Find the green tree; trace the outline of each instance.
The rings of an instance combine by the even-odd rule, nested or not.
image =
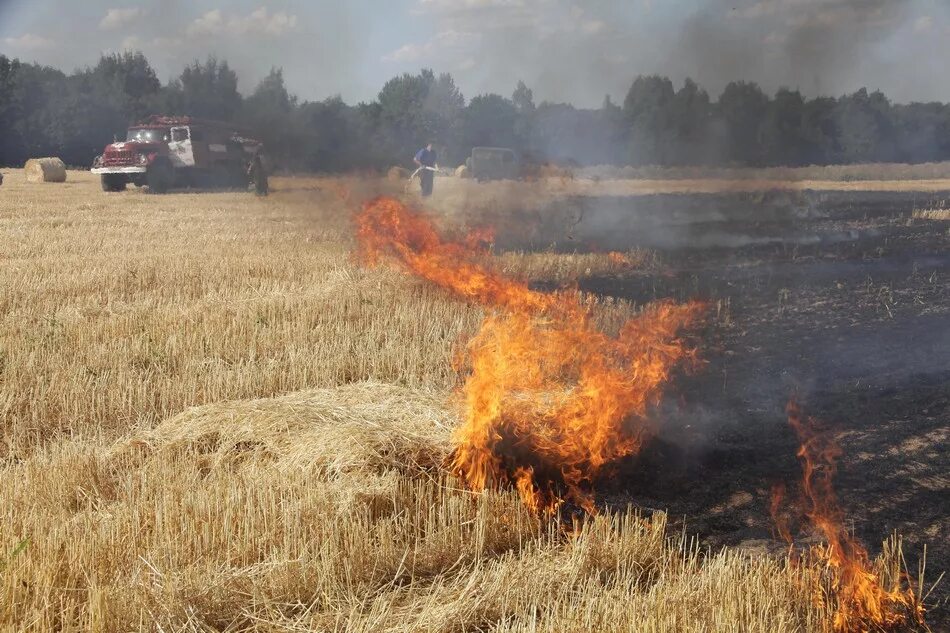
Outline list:
[[[493,146],[510,147],[515,136],[515,128],[518,117],[518,110],[513,102],[497,94],[487,94],[473,97],[465,112],[465,137],[467,147],[486,146]]]
[[[387,161],[381,160],[371,141],[374,127],[370,111],[361,111],[365,104],[355,108],[346,105],[338,95],[319,102],[307,102],[301,105],[295,118],[303,140],[300,155],[300,163],[308,170],[320,172],[332,172],[371,167],[380,167]]]
[[[762,145],[762,129],[770,100],[756,83],[740,81],[728,83],[718,102],[718,111],[724,125],[727,144],[726,153],[727,160],[744,165],[759,165],[763,163],[764,157]]]
[[[56,98],[47,105],[47,122],[46,135],[55,148],[51,153],[60,156],[68,165],[88,165],[115,137],[124,138],[126,127],[129,121],[129,115],[125,108],[126,102],[121,92],[103,92],[101,82],[85,74],[77,74],[66,80]]]
[[[172,94],[167,103],[173,110],[165,113],[231,121],[241,108],[242,98],[237,89],[237,75],[228,65],[226,61],[219,62],[215,57],[209,57],[204,64],[195,61],[184,69],[179,78],[168,89]]]
[[[629,128],[629,155],[631,164],[669,164],[673,157],[671,142],[673,135],[673,116],[672,111],[675,95],[672,83],[667,77],[654,76],[638,76],[631,87],[625,99],[623,109]]]
[[[3,123],[3,139],[0,143],[0,155],[3,163],[19,165],[32,156],[51,155],[57,153],[59,146],[54,138],[57,134],[56,123],[51,116],[51,106],[62,99],[68,78],[60,71],[35,64],[26,64],[0,56],[0,119]]]
[[[536,107],[533,100],[533,92],[523,81],[519,81],[512,95],[512,100],[517,112],[513,133],[513,138],[510,145],[524,156],[527,161],[537,161],[537,149],[535,141],[535,127]]]
[[[243,103],[239,120],[264,142],[266,150],[273,161],[279,165],[293,167],[294,157],[301,153],[304,141],[297,126],[297,120],[291,116],[296,111],[296,97],[289,94],[284,83],[282,69],[272,68],[268,75],[259,83],[252,94]]]
[[[96,66],[88,73],[91,81],[96,82],[96,89],[101,91],[103,97],[110,96],[120,98],[122,108],[127,114],[130,121],[136,121],[147,115],[151,99],[161,90],[161,84],[149,62],[141,52],[129,51],[101,56]]]
[[[834,116],[836,105],[836,99],[828,97],[821,97],[805,102],[802,113],[801,134],[803,149],[802,164],[829,164],[838,160],[837,138],[838,134]]]
[[[432,140],[443,150],[442,162],[457,163],[464,159],[462,148],[463,114],[465,106],[465,100],[450,74],[444,73],[438,76],[430,85],[423,107],[429,118],[429,124],[434,131]]]
[[[800,92],[782,88],[776,93],[775,97],[769,104],[762,125],[761,133],[764,162],[768,164],[793,166],[805,164],[807,153],[803,132],[803,121],[805,101]]]
[[[457,136],[460,132],[460,120],[464,99],[456,87],[450,75],[442,75],[437,79],[431,70],[425,69],[418,75],[405,74],[389,80],[380,92],[378,98],[379,109],[376,113],[378,126],[378,137],[397,162],[406,163],[422,144],[430,141],[441,147],[455,144]],[[450,146],[449,153],[455,150]]]
[[[18,59],[10,59],[0,54],[0,130],[3,130],[3,138],[0,142],[0,164],[7,165],[20,163],[25,153],[24,141],[22,136],[25,114],[22,109],[22,104],[15,98],[19,86],[21,71],[21,65]]]
[[[671,154],[671,163],[685,165],[706,163],[712,159],[708,153],[709,136],[712,107],[708,93],[687,77],[682,88],[677,91],[670,106],[670,122],[671,130],[667,142],[672,145],[668,150]]]
[[[839,158],[846,163],[889,161],[896,158],[893,118],[890,102],[880,91],[870,93],[864,88],[858,91],[839,99],[835,111],[835,118],[838,135]]]

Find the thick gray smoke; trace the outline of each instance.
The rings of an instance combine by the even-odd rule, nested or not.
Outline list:
[[[714,94],[730,81],[738,79],[756,80],[771,91],[782,86],[797,88],[810,95],[837,95],[863,87],[882,88],[892,86],[906,74],[881,64],[890,37],[907,27],[909,22],[924,19],[920,26],[926,25],[928,15],[920,11],[921,4],[908,0],[810,0],[739,2],[732,0],[707,0],[703,9],[686,20],[677,43],[675,59],[680,73],[695,73]],[[893,96],[900,100],[911,98],[889,88]],[[923,83],[927,73],[915,73]],[[933,11],[944,10],[932,4]]]
[[[950,100],[950,85],[937,85],[930,80],[950,53],[950,44],[944,34],[950,20],[948,3],[910,0],[699,0],[695,2],[671,3],[645,0],[626,2],[595,0],[581,4],[562,0],[526,0],[515,3],[491,2],[469,3],[428,2],[423,5],[447,33],[476,33],[465,50],[446,60],[467,94],[488,91],[508,94],[520,78],[533,88],[538,100],[563,101],[596,108],[608,93],[621,102],[636,74],[669,76],[678,86],[689,76],[717,97],[727,82],[739,79],[757,82],[770,93],[781,87],[798,88],[808,96],[845,94],[865,86],[883,91],[898,102]]]

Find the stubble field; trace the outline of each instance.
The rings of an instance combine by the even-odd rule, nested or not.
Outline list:
[[[807,631],[830,629],[835,605],[817,602],[813,591],[826,569],[794,563],[771,537],[767,484],[796,478],[795,444],[780,410],[796,388],[819,414],[840,424],[844,449],[841,498],[858,534],[879,554],[882,583],[898,581],[899,555],[880,544],[894,529],[902,533],[912,576],[925,543],[932,548],[924,595],[947,564],[947,482],[950,238],[946,222],[912,217],[913,208],[940,208],[947,185],[929,183],[919,192],[861,194],[813,194],[799,183],[765,195],[757,186],[710,183],[684,193],[683,184],[566,182],[484,185],[439,180],[431,208],[446,230],[495,225],[495,253],[485,260],[544,289],[573,284],[596,298],[595,319],[609,329],[655,298],[699,296],[712,306],[705,328],[693,336],[708,366],[677,381],[661,413],[668,425],[653,449],[600,484],[601,515],[568,531],[530,514],[513,493],[471,494],[443,470],[459,418],[453,392],[461,380],[452,360],[482,320],[482,310],[387,267],[368,269],[355,260],[351,217],[358,199],[402,184],[339,179],[275,179],[273,195],[263,200],[244,193],[104,194],[90,175],[71,171],[66,185],[32,185],[10,172],[0,190],[0,624],[9,631],[582,631]],[[946,594],[940,586],[926,601],[940,623]]]

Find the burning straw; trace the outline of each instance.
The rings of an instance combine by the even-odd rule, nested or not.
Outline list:
[[[356,221],[363,260],[374,264],[385,253],[413,273],[468,300],[491,308],[479,331],[466,347],[468,373],[461,391],[465,409],[463,425],[455,432],[451,469],[474,490],[508,486],[516,486],[524,502],[534,510],[553,513],[566,500],[594,513],[592,484],[605,467],[639,451],[650,433],[649,410],[658,402],[674,368],[696,358],[677,334],[698,317],[703,307],[698,303],[678,304],[658,302],[624,324],[615,338],[597,329],[591,320],[590,305],[577,291],[542,293],[531,290],[524,282],[505,277],[477,262],[484,257],[471,239],[455,242],[443,240],[428,219],[393,199],[383,197],[366,203]]]
[[[845,518],[834,490],[833,480],[841,450],[830,433],[821,431],[816,420],[803,414],[796,402],[792,401],[787,406],[788,422],[797,435],[801,445],[797,453],[802,465],[803,475],[802,485],[806,517],[825,539],[826,545],[813,548],[810,553],[829,573],[827,585],[816,590],[816,600],[829,603],[834,613],[833,623],[835,632],[844,633],[873,630],[893,630],[914,623],[923,623],[923,607],[912,589],[903,583],[907,576],[899,569],[883,570],[890,573],[883,574],[873,568],[866,548],[845,529]],[[791,533],[779,511],[785,490],[783,485],[773,488],[771,510],[778,532],[791,544]],[[889,558],[900,561],[899,556]]]

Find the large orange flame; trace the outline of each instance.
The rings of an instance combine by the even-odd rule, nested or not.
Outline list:
[[[657,403],[674,367],[695,357],[676,333],[696,318],[703,308],[697,303],[678,305],[667,302],[656,303],[625,323],[616,337],[609,336],[594,325],[589,303],[577,292],[542,293],[481,265],[472,239],[456,242],[444,241],[428,218],[405,207],[400,201],[383,197],[366,203],[357,218],[361,255],[370,263],[387,253],[413,273],[464,298],[493,308],[466,349],[469,372],[462,389],[465,411],[464,424],[456,431],[452,469],[474,490],[505,486],[515,487],[529,508],[552,513],[565,499],[593,513],[592,483],[603,468],[621,458],[638,452],[649,433],[648,412]]]
[[[883,586],[879,574],[874,571],[867,550],[845,529],[843,512],[838,502],[833,486],[836,464],[842,452],[830,433],[819,431],[817,421],[804,415],[798,405],[792,400],[787,407],[788,420],[797,435],[801,445],[797,453],[802,465],[804,501],[807,507],[806,516],[827,542],[825,546],[813,549],[813,553],[832,573],[830,589],[837,601],[833,623],[835,631],[846,633],[873,630],[888,630],[905,625],[912,621],[923,623],[923,609],[911,588],[904,587],[899,573],[890,587]],[[780,500],[779,489],[774,489],[772,506],[773,518]],[[790,533],[780,522],[777,527],[784,537],[790,539]]]

